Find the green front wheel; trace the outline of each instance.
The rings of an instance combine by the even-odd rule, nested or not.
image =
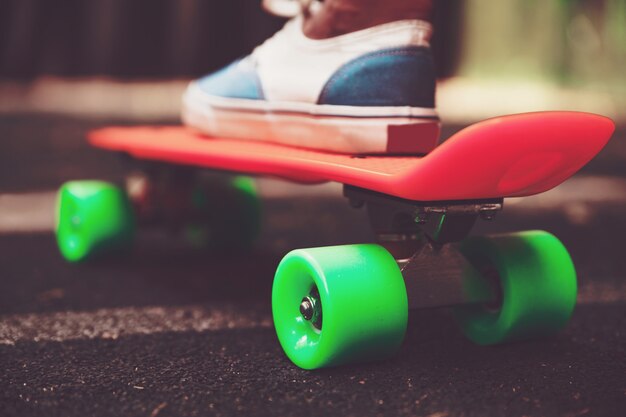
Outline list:
[[[568,251],[560,241],[550,233],[542,231],[530,231],[503,235],[469,238],[460,245],[460,250],[475,268],[465,276],[465,291],[477,297],[481,291],[490,291],[496,295],[497,303],[459,307],[455,309],[456,318],[466,336],[477,344],[488,345],[549,335],[563,328],[569,320],[575,306],[577,291],[576,273]]]
[[[261,201],[256,188],[254,179],[245,176],[226,177],[219,177],[194,189],[191,196],[191,204],[199,218],[186,225],[184,232],[189,242],[199,247],[206,246],[211,248],[232,249],[239,249],[251,246],[259,235],[261,227]]]
[[[124,190],[117,186],[103,181],[73,181],[64,184],[59,190],[57,198],[56,223],[56,238],[59,249],[63,257],[70,262],[78,262],[89,258],[98,253],[118,250],[128,247],[132,240],[134,232],[134,219],[131,204]]]
[[[312,369],[349,363],[382,359],[388,357],[397,351],[403,340],[407,324],[408,310],[407,295],[403,277],[395,260],[382,246],[371,244],[352,245],[295,250],[286,255],[277,269],[272,292],[272,307],[275,327],[280,344],[291,361],[301,368]]]

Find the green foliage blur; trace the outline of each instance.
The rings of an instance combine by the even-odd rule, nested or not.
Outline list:
[[[459,75],[482,79],[528,79],[580,89],[604,90],[612,94],[622,109],[626,107],[626,0],[466,0],[465,5]]]

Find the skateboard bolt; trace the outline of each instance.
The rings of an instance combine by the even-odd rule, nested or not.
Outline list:
[[[312,297],[307,296],[302,299],[300,306],[300,312],[303,318],[308,321],[311,321],[315,313],[315,303],[313,299],[310,298]]]
[[[307,296],[302,299],[300,306],[300,312],[302,316],[305,320],[310,321],[313,326],[321,330],[322,326],[322,310],[321,301],[317,289],[315,289]]]

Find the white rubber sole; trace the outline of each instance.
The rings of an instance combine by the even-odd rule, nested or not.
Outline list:
[[[229,99],[206,95],[193,82],[184,94],[182,117],[184,123],[211,136],[250,140],[258,140],[334,152],[357,154],[426,154],[436,146],[439,138],[439,121],[435,110],[428,108],[400,107],[368,107],[321,105],[302,103],[273,103],[263,100]]]

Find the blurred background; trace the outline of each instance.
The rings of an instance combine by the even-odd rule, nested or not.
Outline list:
[[[0,112],[38,111],[98,116],[165,118],[177,116],[180,93],[187,80],[216,69],[245,54],[281,27],[283,21],[264,13],[255,0],[210,1],[206,0],[68,0],[61,2],[38,0],[0,0]],[[494,2],[475,0],[436,0],[434,46],[440,79],[439,106],[445,122],[466,122],[488,116],[519,111],[553,109],[576,109],[593,111],[617,118],[626,113],[626,0],[505,0]]]

